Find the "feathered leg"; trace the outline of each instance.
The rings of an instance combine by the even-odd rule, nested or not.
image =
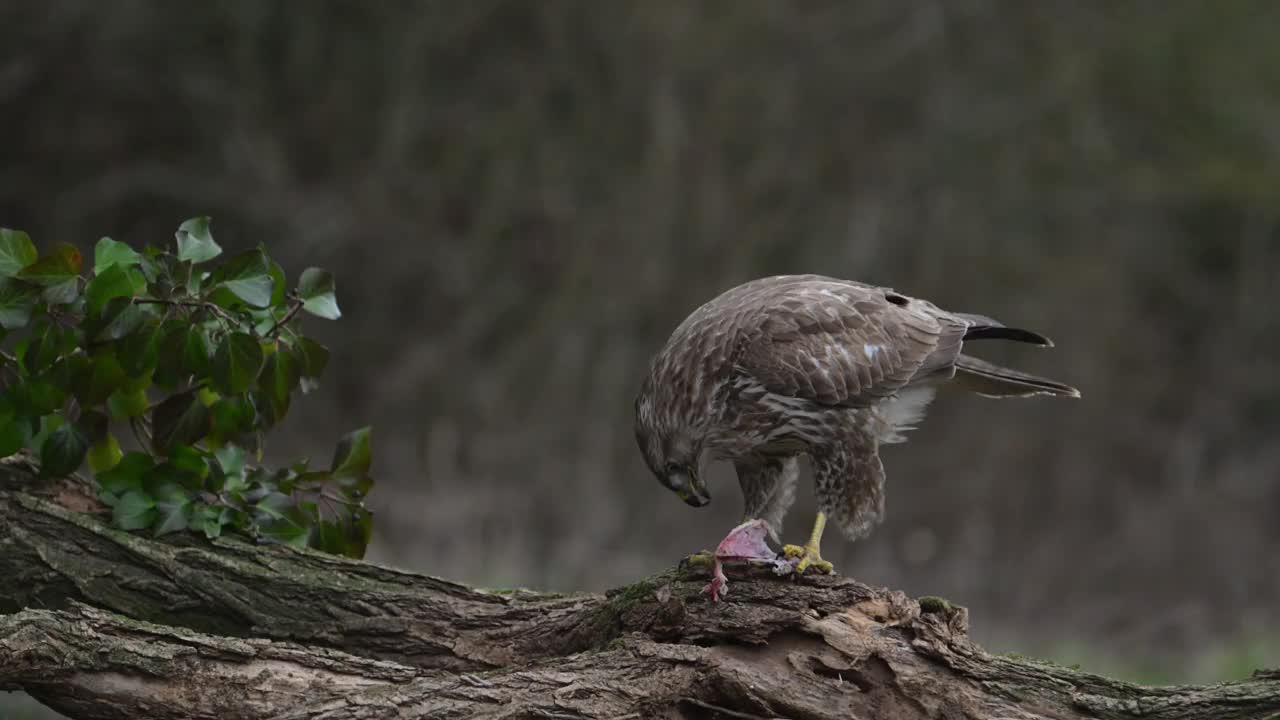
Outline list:
[[[792,456],[759,460],[735,462],[735,468],[744,499],[744,521],[762,519],[767,523],[770,536],[778,543],[785,516],[793,503],[799,472],[798,459]]]
[[[851,541],[865,537],[884,515],[884,470],[878,454],[878,442],[875,436],[862,428],[852,428],[842,441],[815,450],[812,455],[815,480],[815,494],[820,508],[831,522]]]
[[[851,425],[841,441],[811,450],[815,483],[815,493],[819,508],[810,539],[806,546],[786,546],[783,552],[789,556],[801,558],[796,571],[801,572],[810,565],[826,572],[831,572],[831,564],[821,559],[820,541],[827,522],[834,524],[849,540],[856,540],[866,536],[884,514],[884,472],[878,453],[878,442],[875,436],[856,425]]]
[[[797,458],[793,456],[737,461],[735,467],[744,500],[744,516],[742,522],[731,530],[717,547],[717,552],[743,553],[733,556],[769,560],[777,556],[762,540],[757,541],[748,538],[748,533],[753,533],[762,522],[769,536],[776,542],[780,542],[779,536],[785,515],[793,503],[799,471]],[[714,561],[714,554],[703,552],[689,556],[686,561],[693,565],[706,565]]]

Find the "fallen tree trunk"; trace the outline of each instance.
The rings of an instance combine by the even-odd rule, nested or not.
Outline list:
[[[442,580],[312,552],[180,536],[161,541],[112,529],[102,522],[92,496],[78,480],[38,483],[28,462],[5,460],[0,477],[0,573],[17,580],[0,587],[0,688],[21,689],[72,718],[271,718],[290,719],[485,717],[611,718],[1265,718],[1280,711],[1280,673],[1260,672],[1248,680],[1205,687],[1144,688],[1047,663],[990,655],[968,640],[966,609],[829,576],[776,577],[768,567],[728,564],[733,591],[725,602],[713,603],[702,591],[710,571],[687,563],[607,595],[483,591]]]

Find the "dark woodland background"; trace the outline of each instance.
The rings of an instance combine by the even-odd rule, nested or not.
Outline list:
[[[0,1],[0,224],[88,248],[103,234],[135,244],[167,242],[182,219],[209,213],[217,240],[230,251],[264,241],[293,276],[311,263],[335,269],[344,319],[311,326],[335,351],[324,389],[303,399],[271,447],[274,459],[327,452],[342,431],[374,424],[376,536],[369,558],[476,584],[598,590],[624,583],[718,542],[742,511],[728,467],[712,473],[713,505],[699,511],[684,506],[648,474],[632,439],[632,400],[649,357],[689,310],[731,285],[766,273],[817,272],[866,280],[1048,333],[1056,349],[983,347],[984,356],[1078,385],[1082,401],[942,397],[908,444],[887,449],[888,518],[869,540],[852,546],[831,532],[823,552],[843,573],[917,594],[941,594],[973,609],[974,634],[994,649],[1044,655],[1146,680],[1210,680],[1280,659],[1280,372],[1280,43],[1280,4],[1268,2],[774,1],[193,2]],[[813,505],[806,485],[785,531],[792,541],[807,534]]]

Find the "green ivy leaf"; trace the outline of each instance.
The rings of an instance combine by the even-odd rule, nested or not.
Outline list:
[[[91,470],[97,476],[116,467],[123,457],[123,453],[118,441],[113,434],[108,433],[92,445],[88,452],[88,459]]]
[[[75,302],[79,297],[79,276],[73,276],[65,281],[47,286],[42,293],[42,300],[51,305],[66,305]]]
[[[306,522],[307,526],[315,526],[320,520],[317,502],[305,499],[298,502],[297,506]]]
[[[214,452],[216,458],[224,474],[231,476],[243,475],[246,457],[243,449],[234,445],[224,445]]]
[[[350,537],[352,543],[346,554],[350,557],[362,559],[372,537],[372,514],[369,510],[362,508],[352,512],[351,520],[353,533]]]
[[[342,554],[347,548],[348,544],[345,534],[342,529],[337,523],[326,520],[321,520],[316,527],[313,537],[313,545],[316,549],[333,554]]]
[[[50,367],[63,350],[61,341],[62,331],[59,326],[40,323],[33,329],[34,338],[24,347],[15,347],[15,355],[21,358],[23,365],[28,373],[37,374]]]
[[[263,364],[263,351],[257,340],[244,332],[233,332],[222,340],[214,354],[211,377],[215,388],[225,395],[236,395],[246,391],[258,376]]]
[[[125,530],[136,530],[151,526],[155,519],[157,514],[155,501],[150,497],[137,490],[131,490],[124,493],[115,504],[113,508],[113,520],[118,527]]]
[[[307,548],[311,530],[309,520],[298,507],[291,507],[281,512],[278,517],[259,524],[259,534],[266,540],[301,549]]]
[[[202,481],[196,476],[180,469],[171,461],[163,459],[154,466],[143,478],[143,491],[154,498],[159,499],[161,490],[165,485],[178,485],[196,491],[202,488]]]
[[[112,264],[96,275],[86,286],[85,293],[88,308],[91,313],[98,314],[109,300],[121,297],[133,297],[135,288],[126,267],[119,264]]]
[[[221,534],[222,528],[227,522],[227,509],[216,506],[204,506],[196,510],[192,519],[192,525],[201,529],[209,540],[218,538]]]
[[[0,277],[0,326],[7,330],[19,329],[27,325],[40,293],[39,289],[14,278]]]
[[[142,491],[144,476],[151,471],[154,466],[154,461],[151,456],[143,452],[131,451],[123,456],[110,470],[96,474],[95,478],[102,489],[116,495],[122,495],[130,491]]]
[[[255,410],[244,395],[237,395],[219,399],[210,409],[212,417],[212,430],[211,437],[215,445],[237,440],[241,436],[251,432],[254,428]]]
[[[287,310],[268,309],[252,311],[251,316],[254,323],[253,330],[258,336],[267,336],[276,325],[277,320],[281,319],[287,312]]]
[[[210,368],[210,341],[208,333],[204,327],[192,327],[185,333],[182,351],[182,367],[188,373],[201,377],[208,375]]]
[[[205,301],[231,312],[234,316],[249,307],[236,295],[228,289],[224,287],[213,287],[204,297]]]
[[[128,375],[134,378],[140,378],[155,370],[159,362],[160,345],[162,334],[158,326],[153,322],[144,322],[138,331],[125,337],[118,341],[117,354],[121,365]]]
[[[205,286],[207,278],[212,274],[208,271],[204,270],[196,270],[192,266],[189,270],[189,275],[186,280],[185,287],[186,294],[194,297],[200,295],[202,290]],[[176,290],[184,290],[183,286],[179,285]]]
[[[104,342],[118,340],[128,336],[142,328],[150,318],[150,314],[141,307],[132,303],[131,299],[118,297],[107,302],[100,315],[100,327],[94,335],[95,342]]]
[[[109,267],[118,265],[127,268],[142,263],[142,256],[126,244],[114,240],[108,237],[102,237],[94,247],[94,272],[99,275]]]
[[[133,295],[138,296],[144,296],[149,286],[149,282],[143,271],[138,267],[130,267],[127,271],[128,276],[133,286]]]
[[[37,379],[15,385],[12,390],[14,406],[17,414],[29,417],[35,417],[47,415],[64,404],[66,397],[66,392],[60,384],[42,376]]]
[[[372,515],[363,508],[339,508],[332,519],[323,519],[318,521],[315,526],[313,547],[330,553],[339,554],[358,559],[363,557],[371,538],[372,530]]]
[[[299,286],[299,295],[304,300],[303,309],[312,314],[322,318],[335,320],[341,317],[335,294],[335,283],[332,273],[318,268],[313,267],[305,269],[300,277]]]
[[[193,444],[205,436],[210,428],[210,419],[208,410],[198,397],[193,389],[167,397],[152,410],[153,439],[158,451],[167,453],[170,448],[177,444]]]
[[[0,277],[12,277],[26,267],[36,262],[38,255],[37,250],[27,233],[6,228],[0,228]]]
[[[273,417],[278,421],[287,413],[293,389],[298,385],[300,379],[295,360],[289,352],[281,348],[268,357],[258,381],[259,387],[270,404]]]
[[[329,361],[329,350],[293,332],[263,339],[298,301],[311,314],[330,319],[341,318],[332,274],[310,267],[299,277],[297,294],[290,295],[285,273],[261,245],[205,272],[195,268],[223,253],[211,235],[209,217],[195,217],[178,227],[176,254],[149,247],[143,253],[106,237],[95,244],[91,277],[81,279],[81,266],[87,261],[72,244],[58,244],[43,258],[24,233],[0,229],[0,338],[37,320],[34,331],[10,339],[14,380],[0,390],[0,453],[11,454],[26,445],[40,454],[44,472],[72,473],[88,460],[104,502],[112,507],[116,526],[129,530],[151,528],[158,536],[190,528],[213,539],[232,529],[269,541],[360,556],[368,542],[369,514],[324,494],[336,489],[353,499],[372,485],[369,427],[345,435],[335,452],[331,470],[310,471],[305,462],[278,470],[246,466],[246,454],[261,460],[264,431],[289,409],[294,388],[311,389]],[[116,420],[150,417],[152,449],[124,454],[106,413]],[[156,300],[186,305],[202,302],[219,306],[191,313],[158,304]],[[171,394],[149,409],[148,392],[152,386]],[[41,304],[64,306],[47,312]]]
[[[178,248],[177,256],[179,260],[196,264],[202,263],[217,257],[222,251],[221,247],[214,241],[210,229],[211,217],[196,217],[183,222],[175,234]]]
[[[171,483],[163,485],[157,489],[155,495],[155,506],[158,516],[158,522],[154,530],[154,535],[159,536],[183,530],[188,527],[191,509],[191,499],[185,488]]]
[[[224,476],[221,490],[234,498],[242,495],[249,485],[244,473],[239,474],[229,474]]]
[[[176,388],[190,372],[185,368],[184,357],[188,333],[193,329],[191,325],[176,320],[167,322],[160,330],[160,337],[157,367],[153,378],[156,384],[165,389]]]
[[[283,419],[283,415],[279,414],[279,409],[267,394],[259,390],[255,390],[248,395],[255,411],[254,428],[255,433],[264,433],[270,430]]]
[[[284,518],[284,512],[293,504],[289,496],[277,490],[273,489],[273,485],[258,480],[261,497],[253,501],[255,514],[260,521]]]
[[[372,525],[370,513],[363,509],[345,514],[333,520],[321,520],[316,524],[313,536],[313,547],[322,551],[358,559],[363,557],[371,538]]]
[[[198,396],[203,404],[207,407],[211,407],[222,397],[218,393],[205,386],[203,386],[198,389]]]
[[[104,354],[93,358],[90,372],[83,386],[77,388],[75,394],[86,405],[96,405],[104,402],[119,388],[125,383],[127,377],[121,365],[113,354]]]
[[[261,249],[255,249],[238,255],[230,259],[211,276],[210,281],[217,287],[226,289],[250,306],[264,308],[271,305],[274,284],[268,259]]]
[[[7,457],[21,450],[29,438],[30,430],[30,423],[11,417],[0,423],[0,457]]]
[[[307,337],[299,337],[294,344],[293,351],[298,361],[299,373],[302,377],[312,379],[319,378],[326,368],[330,355],[329,350],[323,345]]]
[[[42,286],[56,285],[78,276],[82,266],[82,257],[80,252],[75,246],[65,243],[59,243],[50,255],[39,259],[19,271],[18,276]]]
[[[76,471],[83,462],[89,447],[89,440],[81,431],[71,424],[64,423],[48,434],[41,445],[40,454],[41,471],[48,476],[60,477],[68,475]]]
[[[175,261],[172,255],[166,255],[163,251],[148,245],[137,266],[142,278],[144,289],[147,284],[155,283],[159,286],[172,286],[172,274],[167,261]],[[159,293],[163,296],[168,293]]]
[[[270,274],[272,281],[273,289],[270,305],[275,308],[284,308],[286,303],[286,277],[283,269],[276,261],[270,260]]]
[[[209,467],[204,454],[197,449],[188,445],[177,444],[170,448],[168,454],[170,461],[177,470],[194,476],[203,479],[209,474]]]
[[[298,476],[289,468],[280,468],[271,473],[269,484],[277,488],[281,492],[291,495],[298,487]]]
[[[374,481],[371,475],[365,475],[339,478],[335,478],[340,492],[346,497],[354,500],[358,500],[368,495],[373,486]]]
[[[30,435],[29,448],[34,452],[39,453],[43,452],[44,444],[52,433],[66,424],[66,420],[61,414],[49,413],[38,418],[34,434]]]
[[[107,408],[111,416],[117,419],[124,419],[141,416],[145,413],[148,407],[148,400],[145,389],[136,389],[132,390],[122,387],[114,392],[107,398]]]
[[[213,479],[209,482],[212,491],[225,493],[233,496],[243,491],[247,486],[245,478],[245,453],[243,449],[234,445],[225,445],[214,452],[217,460]]]
[[[371,465],[371,427],[367,426],[351,432],[341,438],[334,455],[330,471],[333,477],[339,480],[364,478],[367,474]]]

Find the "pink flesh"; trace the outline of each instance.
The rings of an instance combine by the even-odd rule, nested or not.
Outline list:
[[[736,527],[723,539],[716,549],[715,556],[722,559],[738,558],[774,560],[777,554],[766,544],[765,539],[768,529],[764,520],[751,520]]]
[[[727,595],[728,580],[723,571],[722,560],[731,559],[742,559],[767,561],[775,564],[775,572],[782,574],[794,568],[794,562],[780,559],[764,540],[769,530],[764,520],[752,520],[743,523],[731,530],[718,546],[714,554],[714,565],[712,581],[703,589],[717,602]]]

